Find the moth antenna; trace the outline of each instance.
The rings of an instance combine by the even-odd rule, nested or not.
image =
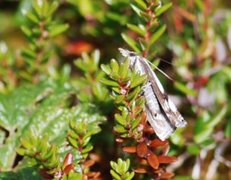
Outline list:
[[[155,52],[151,54],[150,53],[149,57],[154,57],[151,59],[157,59],[163,62],[165,62],[165,63],[170,65],[173,66],[173,64],[167,60],[157,56],[155,53]]]
[[[171,65],[172,66],[174,65],[170,62],[162,58],[158,57],[156,58],[161,60],[159,61],[166,62],[164,63]]]
[[[149,61],[146,61],[151,65],[149,66],[153,66],[160,72],[170,80],[173,81],[173,79],[159,68],[153,64]]]

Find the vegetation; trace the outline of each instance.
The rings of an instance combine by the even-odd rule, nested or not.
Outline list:
[[[100,1],[84,0],[49,0],[0,1],[0,154],[0,179],[63,179],[155,179],[231,179],[230,169],[231,131],[231,68],[230,64],[231,54],[231,5],[229,1],[193,0],[186,1],[182,0],[104,0]],[[128,49],[146,58],[159,67],[154,69],[165,89],[177,105],[188,124],[186,128],[179,129],[166,141],[160,141],[146,119],[145,101],[142,95],[142,88],[148,78],[130,69],[128,59],[122,57],[118,50],[119,46]],[[173,81],[165,77],[158,69],[169,75]]]

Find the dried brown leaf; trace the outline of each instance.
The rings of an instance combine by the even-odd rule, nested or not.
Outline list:
[[[136,149],[137,153],[138,156],[144,158],[142,157],[146,157],[150,152],[146,143],[145,142],[141,142],[141,143],[137,145]]]
[[[147,160],[150,166],[154,169],[158,169],[159,165],[158,157],[154,154],[152,152],[147,158]]]

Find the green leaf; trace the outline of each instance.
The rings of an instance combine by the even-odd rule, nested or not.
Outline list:
[[[113,58],[110,62],[111,67],[113,75],[114,73],[117,74],[118,74],[119,66],[118,62],[114,59]]]
[[[225,129],[225,135],[228,139],[229,138],[231,137],[231,118],[230,118],[226,121],[228,121],[226,126]]]
[[[58,24],[56,25],[52,25],[48,27],[48,29],[50,37],[53,37],[58,35],[66,31],[69,27],[69,25],[67,24]]]
[[[127,96],[127,99],[131,101],[137,97],[137,95],[141,92],[141,88],[140,87],[136,87],[135,89],[128,93],[130,94]]]
[[[49,8],[47,13],[47,17],[49,17],[53,15],[53,14],[57,9],[59,5],[60,4],[56,1],[53,1]]]
[[[127,27],[133,31],[137,33],[143,37],[144,37],[146,33],[145,29],[143,29],[136,25],[131,24],[127,24]]]
[[[104,102],[102,101],[107,101],[108,99],[108,91],[106,87],[102,84],[100,83],[96,83],[96,85],[94,86],[92,90],[93,90],[93,93],[97,99],[98,100]]]
[[[30,29],[26,26],[21,26],[21,29],[26,36],[29,37],[32,35],[31,29]]]
[[[206,127],[209,128],[213,128],[221,121],[222,121],[228,109],[227,105],[226,107],[225,105],[222,109],[221,107],[221,110],[217,113],[213,119],[211,119],[207,124],[206,122]]]
[[[16,172],[11,171],[5,172],[1,172],[0,175],[0,179],[3,180],[27,180],[31,179],[36,180],[40,180],[44,179],[40,176],[36,167],[27,167],[23,168]]]
[[[110,171],[111,176],[112,174],[113,179],[120,180],[121,180],[121,178],[115,171],[111,170]]]
[[[28,12],[25,14],[27,15],[25,16],[33,22],[37,24],[40,22],[39,18],[32,12]]]
[[[201,132],[195,135],[194,136],[194,141],[199,144],[202,143],[207,140],[211,138],[211,135],[213,131],[213,129],[211,128],[204,127],[201,131]]]
[[[146,10],[147,9],[147,5],[146,5],[145,1],[141,0],[135,0],[135,1],[140,8],[142,8],[142,10]]]
[[[28,85],[17,88],[13,91],[6,94],[0,94],[0,125],[9,132],[6,143],[0,147],[0,162],[5,162],[1,166],[1,170],[8,170],[11,168],[16,156],[16,147],[20,147],[20,143],[19,139],[23,137],[27,137],[31,129],[35,130],[37,135],[48,135],[51,142],[56,144],[62,144],[65,140],[66,134],[68,127],[68,123],[70,119],[81,119],[81,117],[87,118],[89,122],[99,123],[105,119],[97,113],[99,113],[97,109],[94,105],[89,106],[89,102],[76,105],[70,108],[70,98],[75,90],[66,82],[63,84],[49,80],[48,82],[42,82],[35,85]],[[34,136],[30,137],[30,143],[24,143],[25,146],[30,147],[30,144],[34,144]],[[50,93],[47,93],[48,89]]]
[[[131,8],[135,11],[138,16],[141,17],[141,12],[143,12],[140,8],[133,4],[131,4]]]
[[[187,95],[194,96],[195,98],[196,94],[196,91],[194,89],[190,88],[189,89],[186,85],[176,81],[175,83],[174,81],[174,86],[180,91]]]
[[[149,47],[153,45],[160,37],[165,31],[166,29],[166,25],[163,25],[151,36],[149,44]]]
[[[38,2],[38,3],[42,4],[40,5],[42,10],[41,11],[41,17],[47,17],[48,15],[48,11],[50,7],[49,8],[50,2],[46,1],[42,1]]]
[[[159,16],[168,10],[172,5],[172,3],[170,2],[160,7],[155,10],[155,16],[158,17]]]
[[[34,60],[36,56],[36,54],[33,50],[27,49],[23,49],[22,51],[22,55],[30,59],[33,59]],[[28,61],[30,60],[27,60],[28,63],[33,63]]]
[[[72,171],[68,174],[68,176],[67,180],[78,180],[83,179],[82,175],[83,176],[81,173],[77,173]]]
[[[130,87],[133,88],[143,84],[144,83],[146,79],[146,75],[141,75],[143,76],[137,75],[139,76],[132,77],[131,83]]]
[[[82,152],[82,153],[86,153],[90,152],[93,148],[93,146],[91,145],[89,145],[83,149]]]
[[[133,119],[132,124],[132,129],[136,129],[139,124],[140,124],[140,120],[142,119]]]
[[[101,64],[101,66],[100,66],[103,71],[108,75],[110,75],[112,70],[110,68],[108,65]]]
[[[126,133],[128,131],[122,126],[117,124],[114,128],[114,130],[118,133]]]
[[[122,35],[121,33],[122,37],[124,40],[134,51],[139,52],[140,52],[139,48],[137,48],[137,44],[135,40],[134,40],[125,34],[123,32]]]
[[[171,137],[171,142],[175,145],[181,147],[185,145],[185,138],[184,138],[182,133],[183,131],[183,129],[182,128],[178,128],[173,134]]]
[[[102,83],[108,86],[117,87],[119,86],[117,82],[115,81],[104,78],[103,78],[99,81]]]
[[[37,2],[39,1],[31,1],[34,3],[32,4],[34,9],[38,16],[42,16],[42,6]]]
[[[94,1],[88,0],[80,1],[72,0],[68,0],[69,3],[71,3],[76,6],[77,10],[79,11],[82,16],[87,17],[89,15],[93,15],[95,12],[96,14],[94,6]]]
[[[134,174],[136,173],[132,172],[131,173],[130,172],[126,178],[126,180],[129,180],[134,179],[132,178],[136,175]]]
[[[121,78],[122,79],[126,78],[127,75],[129,71],[129,61],[127,58],[124,62],[124,64],[123,62],[120,66],[119,72],[118,73]]]
[[[111,160],[110,164],[112,168],[110,171],[110,172],[113,177],[113,179],[117,179],[120,180],[125,179],[127,180],[133,178],[134,174],[134,172],[131,172],[131,173],[128,171],[130,167],[130,160],[128,159],[125,161],[123,161],[123,160],[119,158],[117,161],[117,163],[112,161]]]
[[[126,124],[126,119],[125,119],[119,114],[115,114],[115,118],[117,122],[118,123],[123,126],[127,125]]]
[[[125,95],[116,95],[115,99],[115,103],[118,104],[120,104],[123,100],[124,102],[125,96]]]
[[[192,145],[187,146],[187,150],[190,154],[194,155],[198,155],[200,152],[200,147],[199,149],[198,145],[194,144],[190,144]]]

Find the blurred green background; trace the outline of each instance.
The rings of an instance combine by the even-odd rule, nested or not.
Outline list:
[[[171,144],[170,154],[178,157],[179,161],[168,166],[167,170],[176,174],[176,179],[231,179],[231,94],[231,0],[163,0],[163,4],[172,1],[172,7],[159,18],[161,24],[166,24],[166,31],[158,40],[151,51],[155,53],[149,56],[152,62],[156,56],[160,59],[159,68],[171,77],[173,81],[169,80],[158,72],[157,73],[165,88],[179,108],[182,114],[188,123],[186,129],[180,129],[170,138]],[[41,91],[34,87],[42,81],[55,80],[55,92],[59,94],[68,91],[69,86],[73,86],[75,90],[82,92],[87,86],[95,86],[94,79],[87,75],[85,80],[81,80],[82,74],[94,74],[99,80],[101,76],[97,62],[92,60],[88,64],[78,65],[73,60],[80,58],[84,59],[83,53],[91,53],[98,48],[100,52],[100,63],[108,63],[111,58],[120,58],[118,47],[128,47],[120,34],[125,33],[136,40],[138,35],[126,26],[129,23],[137,24],[139,19],[130,6],[132,1],[126,0],[61,0],[53,18],[57,24],[62,24],[63,26],[56,26],[51,23],[49,32],[55,36],[48,39],[50,43],[46,44],[47,36],[36,36],[36,28],[34,32],[36,38],[34,39],[27,35],[24,27],[33,28],[32,22],[24,14],[32,10],[32,1],[28,0],[15,1],[0,0],[0,7],[0,123],[0,167],[0,171],[9,171],[17,168],[18,163],[21,159],[15,156],[15,146],[8,142],[12,134],[11,142],[18,138],[16,124],[22,121],[17,117],[20,104],[13,111],[13,106],[22,100],[16,96],[29,96],[38,97],[31,94],[42,93],[44,89],[39,84]],[[102,95],[95,94],[93,89],[93,95],[84,94],[81,99],[94,102],[108,118],[112,113],[114,106]],[[39,47],[36,52],[40,52],[41,48],[46,47],[38,64],[30,59],[31,52],[25,51],[28,47],[34,48],[34,44],[38,43]],[[19,88],[25,84],[32,86],[24,93],[20,93]],[[111,151],[113,142],[105,142],[107,148]],[[44,43],[39,44],[41,39],[36,37],[44,37]],[[13,153],[15,159],[8,160]],[[109,154],[113,158],[113,153],[113,149]],[[13,151],[7,155],[8,149]],[[58,88],[61,83],[63,89]],[[107,129],[105,135],[110,134]],[[61,34],[54,30],[59,29]],[[11,117],[5,114],[10,114],[15,117]],[[26,118],[25,113],[21,117]]]

